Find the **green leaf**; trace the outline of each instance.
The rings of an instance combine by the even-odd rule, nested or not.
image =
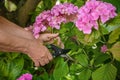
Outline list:
[[[81,72],[80,73],[79,77],[78,75],[79,79],[80,80],[89,80],[91,76],[91,70],[87,69],[85,69]]]
[[[101,24],[100,29],[102,34],[104,35],[109,33],[109,32],[105,25],[103,24]]]
[[[44,73],[39,76],[43,79],[41,80],[49,80],[48,74],[45,70]]]
[[[80,6],[84,5],[84,0],[76,0],[76,2],[74,2],[75,5],[79,7],[82,7]]]
[[[9,68],[8,64],[7,64],[3,61],[1,59],[0,64],[0,69],[1,67],[0,72],[1,73],[0,76],[5,77],[7,77],[9,73]]]
[[[106,26],[108,31],[110,32],[118,28],[120,28],[120,14],[117,15],[119,16],[117,16],[113,19],[112,19],[106,23],[108,25]]]
[[[112,52],[114,59],[115,57],[115,59],[120,61],[120,41],[118,42],[117,42],[113,45],[111,49],[108,49]]]
[[[16,58],[20,55],[19,53],[15,52],[13,53],[9,52],[7,53],[6,54],[6,58],[7,56],[9,60],[12,60]]]
[[[16,78],[20,73],[23,67],[24,63],[24,62],[23,58],[18,58],[16,59],[7,61],[7,62],[2,60],[1,62],[0,60],[0,68],[1,66],[0,72],[1,74],[0,75],[2,75],[2,77],[6,77],[7,79],[8,80],[15,80]]]
[[[60,29],[59,32],[61,34],[71,33],[70,30],[70,29],[74,28],[72,27],[73,25],[73,23],[69,22],[70,23],[62,24]]]
[[[33,80],[44,80],[40,78],[42,77],[34,75],[32,79]]]
[[[120,12],[120,4],[119,6],[120,0],[101,0],[112,4],[117,8],[117,12]]]
[[[6,8],[9,12],[15,11],[17,8],[17,7],[14,3],[9,0],[5,0],[5,4],[4,4]]]
[[[13,52],[15,53],[11,53],[11,58],[14,59],[16,58],[21,54],[19,53]]]
[[[65,76],[66,79],[63,80],[76,80],[74,75],[67,74],[69,75]]]
[[[104,65],[96,70],[96,71],[92,73],[92,76],[93,80],[115,80],[117,71],[116,67],[111,64],[106,64]]]
[[[105,61],[111,57],[107,54],[103,54],[101,53],[100,55],[95,58],[94,63],[96,65],[103,63]]]
[[[56,2],[56,0],[43,0],[43,3],[45,10],[51,9],[55,4]]]
[[[58,0],[62,3],[66,3],[64,2],[72,3],[77,6],[80,7],[84,4],[85,1],[83,0]]]
[[[83,54],[80,54],[75,57],[77,58],[75,58],[77,62],[79,62],[82,66],[87,67],[88,65],[88,60],[87,56]]]
[[[93,30],[91,34],[84,34],[80,32],[80,31],[76,33],[79,41],[85,45],[92,45],[96,43],[100,40],[100,35],[99,31],[95,31],[97,30],[94,31]]]
[[[64,62],[63,58],[59,58],[59,60],[58,60],[53,73],[53,76],[55,80],[60,80],[65,76],[66,76],[69,70],[68,71],[68,67],[67,62]]]
[[[7,79],[11,80],[15,80],[15,79],[20,73],[23,67],[24,63],[24,59],[22,58],[18,58],[16,59],[15,59],[11,62],[10,67],[9,74],[9,78]]]
[[[80,48],[74,51],[72,51],[68,53],[70,56],[79,55],[82,51],[82,49]]]
[[[120,28],[119,28],[115,30],[109,35],[109,38],[108,43],[112,43],[116,42],[117,39],[119,39],[120,33]]]
[[[120,61],[118,61],[114,60],[114,63],[113,63],[117,69],[117,76],[120,80]],[[116,78],[116,80],[117,80],[117,79]]]
[[[70,65],[70,73],[73,74],[78,73],[82,71],[84,67],[83,68],[80,64],[74,63]]]

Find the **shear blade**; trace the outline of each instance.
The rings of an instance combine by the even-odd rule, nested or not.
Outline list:
[[[68,53],[71,49],[62,49],[62,54],[64,54]]]

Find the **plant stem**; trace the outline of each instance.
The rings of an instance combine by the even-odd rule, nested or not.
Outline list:
[[[97,31],[99,31],[102,38],[103,38],[103,42],[106,42],[106,40],[101,30],[101,28],[100,21],[97,21],[99,28],[99,30]]]
[[[89,58],[86,51],[84,49],[84,44],[82,48],[82,49],[84,53],[88,60],[89,60]]]

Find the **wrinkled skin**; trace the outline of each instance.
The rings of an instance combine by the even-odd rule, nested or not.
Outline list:
[[[64,46],[61,41],[59,37],[58,38],[58,34],[49,34],[51,33],[40,34],[39,38],[37,39],[35,39],[31,32],[31,31],[23,29],[25,28],[20,27],[17,25],[11,22],[0,16],[0,51],[9,52],[21,52],[26,54],[32,59],[35,64],[35,66],[43,66],[48,63],[52,60],[52,56],[48,49],[42,44],[45,43],[52,43],[54,39],[57,39],[58,41],[58,45],[60,45],[61,47],[65,47]]]
[[[64,48],[64,45],[61,40],[58,33],[54,34],[53,33],[45,32],[46,33],[41,33],[37,39],[43,43],[51,44],[55,42],[53,41],[57,41],[57,44],[56,45],[62,48]],[[28,26],[30,27],[23,28],[26,30],[32,32],[33,28],[33,26]]]

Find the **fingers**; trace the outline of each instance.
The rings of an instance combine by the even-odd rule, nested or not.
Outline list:
[[[53,58],[51,54],[49,53],[47,56],[50,62],[51,61],[52,61]]]
[[[48,57],[47,59],[44,59],[44,63],[47,64],[49,63]]]
[[[57,37],[58,37],[59,34],[57,33],[55,34],[48,34],[44,35],[46,36],[46,39],[44,41],[46,42],[51,40]]]
[[[41,66],[43,66],[49,62],[47,59],[41,59],[43,58],[39,59],[39,62]]]
[[[57,34],[48,34],[49,38],[52,39],[56,37],[58,37],[59,33],[55,33]]]
[[[46,33],[44,34],[40,34],[39,39],[44,42],[51,41],[49,40],[53,39],[59,35],[58,33],[54,34],[50,33]]]
[[[61,42],[60,46],[63,50],[64,48],[64,44],[62,43]]]
[[[53,59],[51,53],[48,52],[48,51],[44,51],[47,52],[45,54],[47,55],[42,56],[41,54],[41,56],[36,58],[32,58],[32,59],[34,62],[36,67],[41,66],[43,66],[47,64]]]
[[[39,61],[37,59],[33,59],[33,61],[36,67],[40,66]]]
[[[55,38],[57,39],[57,45],[61,47],[63,50],[64,46],[64,45],[61,40],[60,37]]]
[[[52,59],[52,56],[47,47],[40,43],[39,40],[32,40],[34,41],[30,41],[30,46],[26,46],[28,47],[27,51],[26,51],[28,56],[34,61],[36,67],[37,66],[44,66],[44,65],[49,63]]]
[[[33,61],[36,67],[41,66],[43,66],[49,63],[49,62],[48,58],[41,58],[39,59],[34,59]]]
[[[59,33],[54,34],[50,33],[43,33],[45,34],[40,34],[39,39],[41,41],[46,43],[51,44],[55,42],[55,39],[57,41],[57,45],[61,47],[62,48],[64,48],[64,45],[61,40],[59,36],[58,37]]]

